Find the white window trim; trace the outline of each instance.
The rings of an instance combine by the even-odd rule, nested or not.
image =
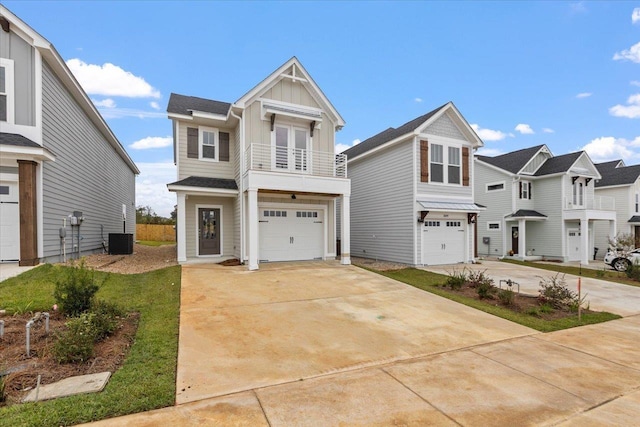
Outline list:
[[[0,58],[0,67],[5,68],[5,94],[7,98],[7,121],[3,123],[11,124],[11,125],[15,124],[15,100],[14,65],[14,61],[10,59]]]
[[[506,181],[499,181],[497,182],[493,182],[487,183],[485,188],[485,192],[494,192],[505,191],[506,189]],[[500,189],[493,189],[491,190],[488,188],[495,185],[502,185],[502,188]]]
[[[199,126],[198,141],[198,156],[199,160],[211,162],[219,162],[219,129],[211,127]],[[204,132],[210,132],[214,134],[214,145],[215,157],[213,158],[207,158],[203,157],[203,136]]]
[[[640,195],[639,193],[635,193],[635,213],[639,213],[640,211]]]
[[[431,137],[432,140],[429,140],[429,184],[459,187],[463,187],[463,155],[462,150],[463,146],[458,144],[453,144],[439,138],[437,139]],[[441,164],[443,168],[443,182],[432,181],[432,164]],[[457,166],[459,169],[459,183],[449,183],[449,178],[448,174],[449,166]],[[442,163],[432,161],[433,145],[437,145],[442,146]],[[454,165],[449,163],[449,148],[454,148],[458,149],[459,155],[459,165]]]
[[[488,221],[487,224],[487,231],[494,231],[498,232],[502,230],[501,221]],[[498,228],[490,228],[490,225],[494,225],[497,224],[498,226]]]
[[[195,241],[196,257],[211,258],[222,257],[224,253],[224,245],[223,212],[223,205],[197,204],[195,206],[195,233],[196,239]],[[200,255],[199,250],[200,250],[199,239],[199,220],[200,222],[199,213],[199,208],[210,209],[220,209],[220,217],[219,221],[220,231],[220,253],[218,254]]]
[[[531,181],[523,180],[521,180],[522,188],[521,194],[520,197],[521,200],[527,200],[529,199],[529,195],[531,191],[532,183]]]

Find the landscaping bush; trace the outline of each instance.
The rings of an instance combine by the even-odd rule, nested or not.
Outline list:
[[[514,303],[515,296],[514,292],[508,289],[500,289],[497,294],[498,299],[502,305],[508,306],[512,306]]]
[[[493,279],[489,278],[486,274],[486,270],[481,271],[470,271],[468,274],[468,278],[469,286],[473,288],[477,288],[481,284],[488,282],[493,284]]]
[[[66,324],[67,330],[57,336],[57,340],[53,348],[53,355],[58,363],[75,363],[87,361],[93,355],[93,351],[96,334],[93,322],[94,314],[90,313],[83,313],[78,317],[70,319]]]
[[[93,270],[86,267],[83,259],[80,264],[66,270],[66,274],[63,274],[61,279],[56,282],[54,293],[54,298],[59,305],[62,313],[70,317],[74,317],[89,310],[99,286],[96,282]]]
[[[116,330],[118,323],[118,319],[124,316],[123,310],[118,305],[101,300],[97,300],[92,304],[90,313],[94,315],[91,317],[92,329],[95,336],[94,341],[99,341],[110,335]]]
[[[631,279],[638,281],[640,281],[640,265],[637,263],[633,262],[628,264],[628,266],[626,270],[626,276]]]
[[[461,289],[464,284],[465,284],[467,280],[467,276],[464,270],[460,272],[453,271],[455,272],[449,274],[446,281],[445,285],[453,290],[457,290]]]
[[[496,294],[498,290],[493,284],[493,279],[486,279],[476,284],[476,288],[478,295],[480,299],[493,299],[494,295]]]
[[[579,300],[577,293],[567,288],[564,276],[559,274],[548,278],[543,278],[540,282],[540,293],[539,297],[542,304],[546,304],[555,309],[569,309],[574,306],[577,311],[577,307],[583,302]]]

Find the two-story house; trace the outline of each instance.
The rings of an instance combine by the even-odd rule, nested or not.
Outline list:
[[[34,265],[41,261],[59,261],[64,253],[71,255],[104,249],[109,233],[121,233],[123,229],[123,214],[128,216],[125,232],[135,233],[135,175],[140,172],[96,109],[51,43],[0,4],[0,262],[17,261],[22,265]],[[75,212],[82,212],[83,222],[72,227],[69,218]]]
[[[175,94],[171,95],[167,110],[173,124],[174,152],[178,180],[168,185],[168,189],[177,194],[177,243],[178,261],[182,263],[200,259],[212,261],[235,257],[247,263],[250,270],[257,270],[260,262],[323,259],[336,257],[336,228],[340,226],[342,234],[342,264],[349,264],[349,210],[350,184],[347,173],[345,156],[334,154],[335,133],[345,125],[343,119],[297,58],[293,57],[235,102],[231,103]],[[336,199],[347,200],[342,204],[341,221],[337,224]]]
[[[640,248],[640,165],[626,166],[622,160],[609,161],[595,165],[601,175],[601,179],[595,182],[595,195],[615,199],[616,215],[616,234],[612,234],[609,228],[597,223],[595,230],[596,241],[595,245],[600,248],[599,258],[603,257],[609,245],[611,239],[615,238],[618,234],[631,234],[635,239],[635,246]]]
[[[450,102],[396,128],[389,128],[363,141],[343,153],[348,156],[349,175],[352,184],[351,205],[351,252],[354,256],[399,262],[414,265],[431,265],[470,262],[474,257],[474,227],[477,214],[482,208],[474,203],[472,152],[483,143],[454,105]]]
[[[578,261],[587,265],[594,249],[594,223],[602,222],[611,230],[615,230],[616,217],[614,199],[594,195],[595,181],[602,177],[586,152],[575,152],[555,157],[544,144],[493,157],[479,155],[475,156],[475,194],[477,202],[486,206],[486,210],[478,218],[479,255],[510,256],[521,259],[538,259],[545,258],[566,261]]]

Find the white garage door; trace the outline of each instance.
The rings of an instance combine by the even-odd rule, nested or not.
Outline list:
[[[15,261],[19,260],[20,246],[19,223],[18,187],[17,182],[7,181],[0,181],[0,236],[2,236],[0,240],[0,261]]]
[[[570,261],[580,261],[581,257],[581,233],[579,229],[567,229],[567,237],[568,259]]]
[[[423,226],[423,241],[422,250],[423,264],[430,265],[450,264],[464,262],[466,261],[465,252],[465,235],[464,224],[462,220],[431,219],[433,220],[425,220]]]
[[[323,218],[323,211],[310,209],[272,209],[260,208],[259,245],[259,261],[288,261],[322,259],[324,247],[323,242],[324,229]]]

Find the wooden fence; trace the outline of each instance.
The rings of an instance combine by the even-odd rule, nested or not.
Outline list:
[[[147,224],[136,224],[136,240],[151,241],[176,242],[176,237],[175,230],[173,225]]]

